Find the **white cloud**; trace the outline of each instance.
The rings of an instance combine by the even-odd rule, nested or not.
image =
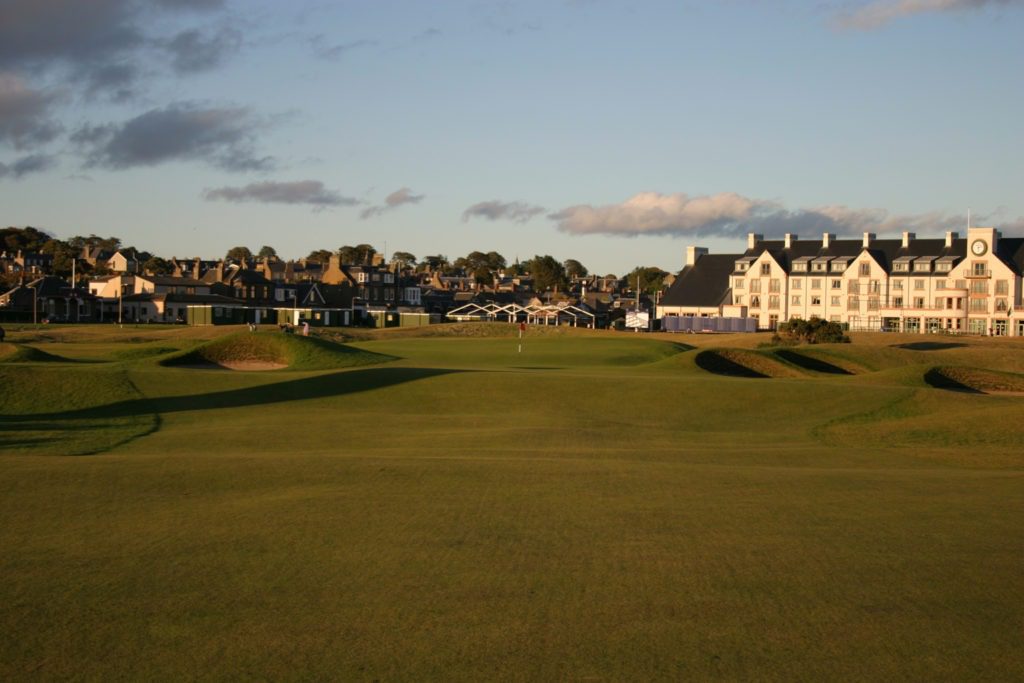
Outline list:
[[[874,0],[840,16],[838,22],[841,27],[867,30],[876,28],[898,19],[918,14],[941,12],[979,10],[992,6],[1024,5],[1024,0]]]

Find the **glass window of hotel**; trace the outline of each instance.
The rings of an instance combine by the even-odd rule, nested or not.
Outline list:
[[[761,275],[771,275],[771,263],[761,263]]]
[[[802,263],[795,263],[793,267],[794,272],[806,272],[806,264],[801,262]]]
[[[837,296],[833,296],[832,298],[831,296],[831,305],[834,306],[838,306],[840,305],[841,297]]]
[[[846,266],[846,262],[837,260],[832,262],[832,272],[840,272],[844,270]]]
[[[951,263],[947,261],[937,263],[936,270],[939,272],[949,272],[951,268]]]
[[[986,262],[975,262],[972,264],[973,274],[979,276],[983,276],[987,274],[987,266]]]
[[[935,281],[936,283],[935,285],[936,289],[945,289],[946,287],[947,281],[945,280],[940,279]]]
[[[1008,294],[1008,280],[997,280],[995,287],[995,293],[998,295],[1004,295]]]
[[[800,279],[794,279],[792,283],[792,287],[794,290],[798,290],[802,289],[802,280]]]
[[[842,288],[842,280],[838,279],[833,279],[831,282],[831,288],[836,290]]]
[[[745,278],[739,277],[735,279],[735,285],[734,285],[736,289],[745,289]]]
[[[966,282],[966,280],[956,280],[955,283],[955,288],[958,289],[962,290],[967,289]]]
[[[860,276],[870,276],[871,272],[870,263],[868,262],[863,262],[859,264],[859,272]]]
[[[761,281],[758,279],[753,279],[750,283],[751,285],[749,289],[752,292],[761,292]]]
[[[914,267],[914,272],[929,272],[930,268],[930,262],[925,260],[915,262]]]
[[[976,280],[971,282],[971,292],[975,294],[988,294],[988,280]]]
[[[942,297],[935,297],[934,302],[934,308],[939,309],[943,308],[944,298]]]
[[[855,280],[849,280],[848,283],[848,291],[852,293],[859,293],[860,289],[859,282]]]
[[[811,289],[813,290],[817,290],[821,288],[821,279],[817,278],[811,280]]]
[[[774,309],[779,309],[780,297],[777,295],[771,295],[769,298],[769,308]]]
[[[904,283],[903,280],[898,279],[893,281],[892,286],[893,291],[902,291],[904,287]]]
[[[811,299],[811,305],[818,306],[816,305],[821,305],[821,297],[819,296],[812,296]]]
[[[924,308],[924,297],[914,297],[913,302],[914,308]]]
[[[760,297],[752,294],[750,302],[750,308],[760,308]]]
[[[794,305],[801,305],[801,297],[798,295],[793,295],[791,298],[791,304]]]
[[[734,300],[734,304],[737,305],[742,305],[743,301],[743,296],[741,295],[735,295]]]
[[[1006,312],[1008,307],[1007,303],[1007,299],[1003,298],[997,298],[995,301],[995,310],[998,312]]]
[[[914,290],[923,290],[925,287],[925,280],[921,279],[914,279]]]
[[[987,311],[987,299],[981,298],[975,298],[970,300],[970,310],[973,312],[983,311]]]
[[[780,284],[779,279],[771,279],[769,282],[769,292],[780,292]]]
[[[878,297],[869,297],[868,302],[868,310],[878,310],[879,306],[879,301]]]
[[[825,265],[827,265],[823,262],[818,262],[813,264],[813,270],[818,271],[824,271],[825,269]]]
[[[903,308],[903,297],[893,297],[892,302],[892,306],[895,308]]]

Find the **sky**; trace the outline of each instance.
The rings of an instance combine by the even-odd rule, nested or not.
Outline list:
[[[459,257],[475,250],[500,252],[511,262],[538,254],[579,260],[593,272],[622,274],[639,265],[680,270],[688,244],[725,254],[743,250],[747,232],[820,239],[821,234],[893,236],[905,230],[933,236],[971,224],[997,225],[1006,234],[1024,235],[1024,0],[740,0],[645,2],[611,0],[457,1],[0,0],[0,225],[34,226],[62,238],[95,233],[165,256],[217,258],[234,246],[272,246],[285,258],[367,242],[381,251]]]

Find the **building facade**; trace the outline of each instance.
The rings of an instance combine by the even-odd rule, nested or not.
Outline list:
[[[970,228],[965,239],[950,231],[942,238],[919,239],[907,231],[899,239],[880,239],[868,232],[860,239],[839,239],[827,233],[819,240],[802,240],[788,233],[782,240],[764,240],[761,235],[748,234],[747,249],[741,254],[711,256],[705,248],[689,247],[686,265],[658,305],[657,316],[755,317],[760,329],[773,329],[781,322],[796,318],[817,318],[846,324],[853,330],[966,333],[999,336],[1024,336],[1024,309],[1022,305],[1022,275],[1024,271],[1024,238],[1003,236],[994,228]]]

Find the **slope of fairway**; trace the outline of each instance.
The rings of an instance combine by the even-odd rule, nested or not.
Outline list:
[[[959,366],[938,366],[930,369],[924,376],[926,382],[931,386],[938,388],[981,393],[1001,393],[1024,394],[1024,375],[1015,373],[1000,372],[984,369]]]
[[[319,370],[370,365],[394,360],[393,357],[363,350],[317,338],[265,331],[260,333],[239,332],[212,340],[162,360],[164,366],[207,366],[246,369],[269,369],[288,368],[294,370]]]
[[[109,404],[139,400],[141,395],[123,370],[99,367],[63,366],[46,364],[37,366],[7,366],[0,369],[0,452],[48,455],[78,455],[102,452],[152,431],[158,427],[159,417],[151,412],[125,412],[105,409]]]
[[[23,344],[6,343],[0,343],[0,363],[26,363],[69,362],[69,359],[61,357],[35,347]]]
[[[697,352],[695,359],[697,366],[710,373],[733,377],[758,378],[796,377],[807,377],[796,366],[763,352],[738,349],[707,349]]]

